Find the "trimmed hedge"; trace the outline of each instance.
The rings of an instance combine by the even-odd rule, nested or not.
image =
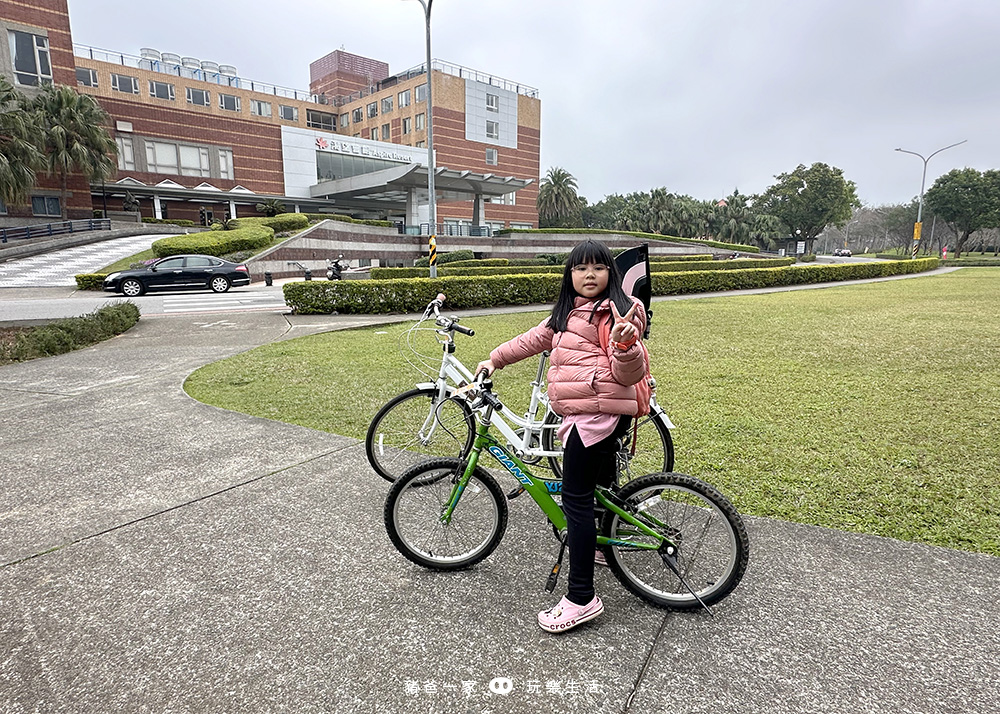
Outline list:
[[[346,215],[336,214],[308,213],[306,215],[310,221],[332,220],[350,223],[383,227],[396,227],[395,222],[380,220],[356,219]]]
[[[454,261],[449,264],[453,267],[491,267],[506,266],[511,264],[508,258],[492,258],[490,259],[475,259]]]
[[[225,231],[214,231],[159,239],[152,244],[152,250],[157,258],[183,254],[203,254],[217,256],[243,250],[257,250],[270,245],[274,237],[274,230],[270,227],[262,225],[250,225],[235,230]]]
[[[551,228],[547,229],[504,229],[497,231],[494,235],[503,235],[516,233],[531,234],[603,234],[635,236],[648,240],[669,241],[716,247],[741,252],[750,252],[759,253],[760,249],[755,246],[732,244],[708,240],[670,236],[629,231],[619,231],[600,229],[587,229],[583,228],[565,229]]]
[[[172,224],[184,227],[192,227],[196,225],[194,221],[185,219],[159,219],[145,217],[141,219],[142,223],[155,224]]]
[[[304,314],[418,312],[440,291],[449,296],[448,305],[455,309],[516,304],[550,303],[554,301],[560,288],[561,276],[548,274],[532,275],[438,277],[434,280],[419,278],[361,281],[317,281],[286,283],[283,288],[286,303],[297,313]],[[687,272],[657,273],[652,276],[652,293],[659,295],[720,291],[871,278],[926,271],[938,267],[938,258],[858,264],[793,266],[734,270],[695,270]]]
[[[697,254],[693,255],[682,255],[666,257],[664,256],[650,256],[650,263],[686,261],[712,261],[716,257],[712,254]]]
[[[100,273],[96,274],[80,274],[74,275],[78,290],[103,290],[103,280],[109,275],[105,273]]]
[[[140,317],[140,311],[134,303],[126,301],[109,304],[85,316],[57,320],[48,324],[26,330],[0,353],[0,363],[19,361],[60,354],[101,342],[124,332],[136,324]]]
[[[720,261],[683,261],[650,263],[651,273],[699,270],[731,270],[767,267],[782,267],[796,263],[793,257],[783,259],[739,259]],[[523,274],[557,274],[562,275],[565,269],[564,265],[546,265],[542,266],[463,267],[459,266],[440,267],[438,271],[438,276],[485,276]],[[429,278],[429,268],[373,268],[369,276],[374,280],[381,280],[405,278]]]
[[[285,213],[270,217],[258,217],[238,218],[233,221],[237,229],[261,225],[271,228],[275,232],[298,230],[308,227],[309,223],[309,219],[307,214],[297,213]]]
[[[470,250],[458,250],[444,253],[439,252],[437,255],[437,263],[439,267],[442,265],[460,261],[474,260],[474,253]],[[415,261],[415,267],[429,267],[429,257],[425,256]]]

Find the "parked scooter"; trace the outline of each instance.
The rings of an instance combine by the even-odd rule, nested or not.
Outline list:
[[[342,275],[343,269],[341,265],[342,254],[340,254],[336,260],[332,261],[327,258],[327,279],[331,281],[338,280],[343,280]]]

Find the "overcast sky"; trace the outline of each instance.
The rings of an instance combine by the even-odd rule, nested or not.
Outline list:
[[[777,174],[819,161],[842,168],[865,204],[906,202],[918,194],[923,163],[917,157],[893,152],[897,146],[926,155],[965,138],[968,143],[937,155],[929,162],[927,184],[954,167],[1000,168],[1000,0],[531,0],[435,0],[432,27],[433,57],[539,88],[542,105],[541,172],[558,165],[577,177],[580,193],[593,203],[608,195],[658,187],[704,199],[763,191]],[[415,0],[172,0],[147,4],[125,0],[68,0],[75,42],[135,55],[142,46],[237,66],[241,77],[308,90],[308,63],[338,48],[388,62],[392,74],[420,64],[425,56],[423,11]]]

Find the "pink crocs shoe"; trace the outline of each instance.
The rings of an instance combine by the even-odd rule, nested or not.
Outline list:
[[[564,596],[557,605],[538,614],[538,622],[541,628],[552,633],[564,632],[596,617],[602,613],[604,609],[602,601],[596,595],[587,605],[581,606],[570,601]]]

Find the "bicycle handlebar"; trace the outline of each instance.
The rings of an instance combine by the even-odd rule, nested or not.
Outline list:
[[[429,317],[432,311],[436,318],[435,322],[440,327],[446,331],[455,331],[473,337],[475,333],[473,329],[458,325],[459,318],[454,316],[450,318],[442,317],[439,310],[443,305],[446,299],[444,293],[438,293],[435,299],[430,302],[424,312],[425,318]]]
[[[470,336],[474,336],[475,333],[473,329],[465,327],[458,325],[456,320],[451,326],[451,328],[463,334]]]

